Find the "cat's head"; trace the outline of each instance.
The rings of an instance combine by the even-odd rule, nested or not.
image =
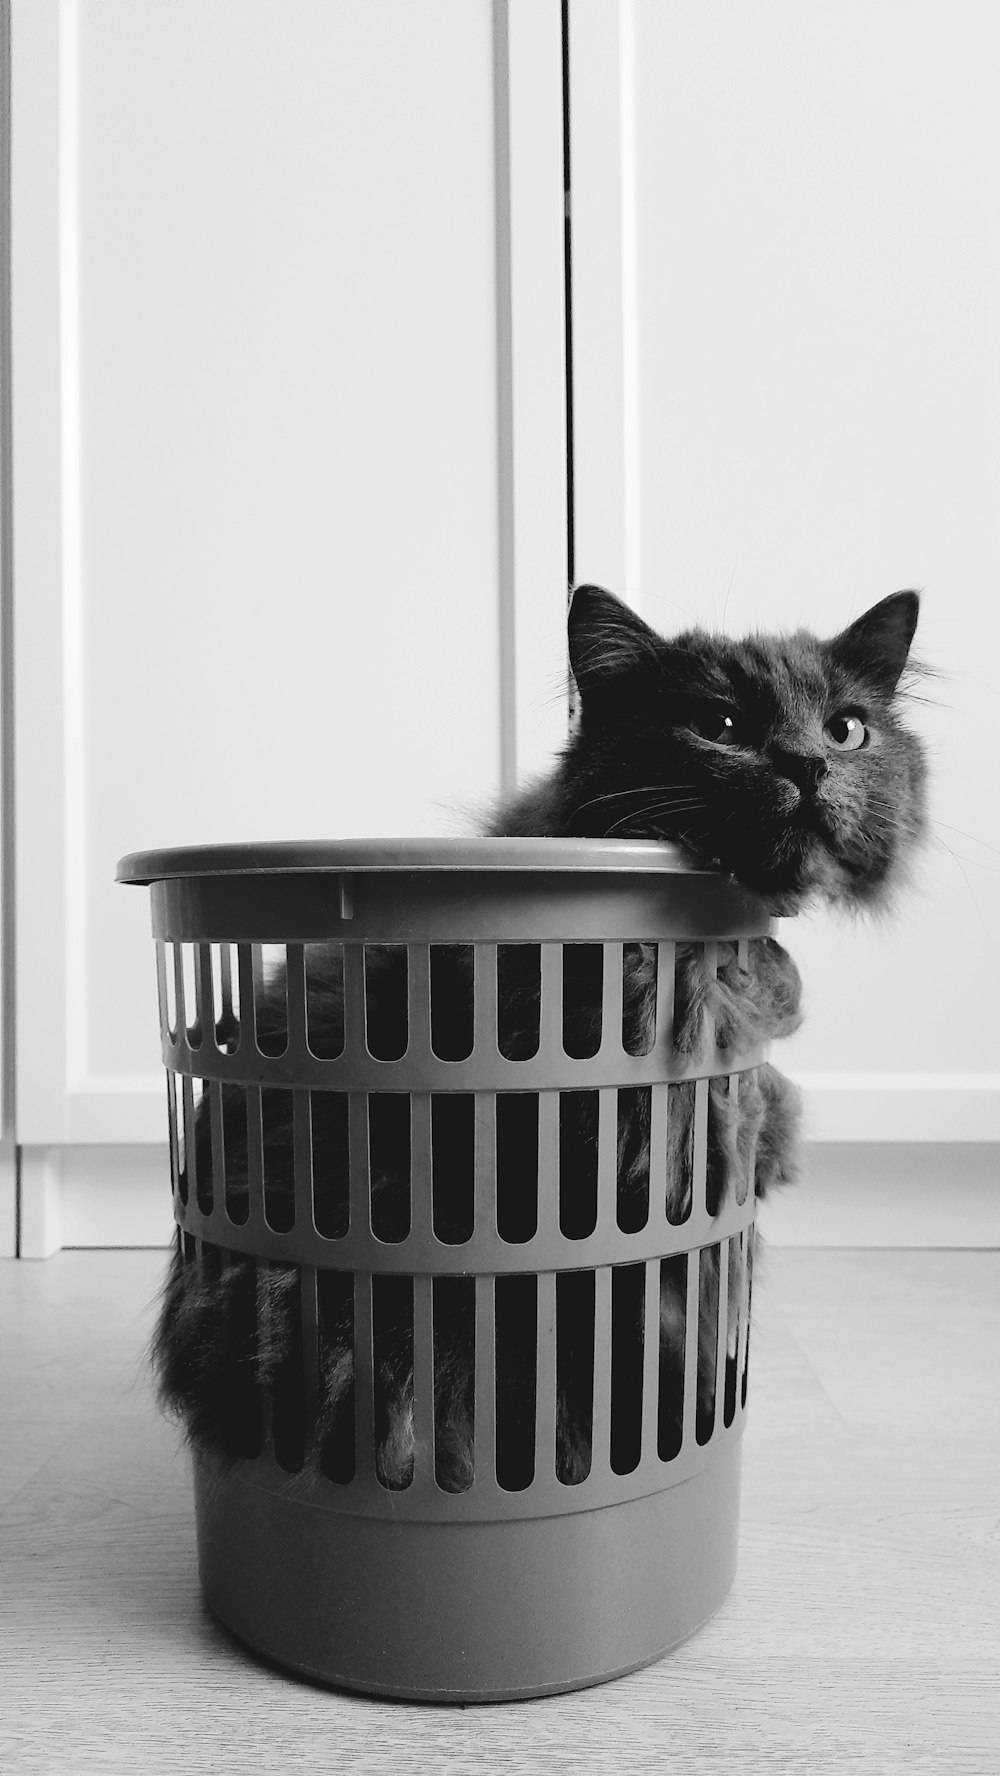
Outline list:
[[[564,761],[565,831],[593,835],[666,837],[768,900],[775,912],[790,913],[815,896],[844,904],[871,905],[882,901],[924,825],[924,760],[919,742],[899,721],[898,691],[917,621],[919,599],[911,590],[887,597],[829,641],[803,631],[785,636],[754,635],[739,641],[695,630],[664,639],[610,593],[583,586],[574,595],[569,622],[570,659],[581,703],[579,727]]]

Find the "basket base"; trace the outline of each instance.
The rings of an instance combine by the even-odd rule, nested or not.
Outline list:
[[[448,1524],[376,1519],[335,1513],[264,1489],[238,1467],[223,1475],[205,1458],[196,1458],[195,1485],[201,1579],[207,1605],[236,1636],[267,1658],[323,1683],[374,1694],[439,1702],[505,1700],[556,1693],[595,1684],[654,1661],[692,1633],[719,1607],[730,1587],[736,1566],[741,1438],[727,1438],[708,1467],[687,1481],[648,1497],[577,1514],[511,1521]]]

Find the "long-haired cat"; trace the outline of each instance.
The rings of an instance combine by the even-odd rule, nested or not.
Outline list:
[[[900,719],[900,686],[917,620],[918,595],[907,591],[886,598],[829,641],[806,632],[735,640],[694,630],[664,639],[608,592],[581,586],[572,598],[568,652],[581,704],[577,730],[551,772],[498,810],[486,829],[493,835],[654,837],[674,841],[696,861],[734,879],[782,916],[819,897],[836,906],[884,907],[924,826],[924,768],[921,746]],[[266,1267],[207,1248],[198,1262],[185,1262],[177,1244],[153,1346],[162,1401],[182,1418],[192,1441],[226,1461],[253,1455],[261,1444],[266,1402],[295,1358],[297,1278],[294,1267]],[[723,1048],[761,1043],[793,1031],[800,1019],[798,971],[780,944],[754,939],[743,962],[734,945],[720,945],[717,972],[707,973],[701,945],[677,946],[674,1047],[691,1058],[709,1041]],[[735,1110],[719,1081],[709,1086],[708,1205],[716,1208],[752,1162],[756,1196],[796,1176],[798,1108],[794,1088],[769,1063],[742,1074]],[[319,1411],[300,1453],[333,1476],[343,1473],[352,1412],[353,1346],[348,1307],[328,1281],[322,1307]],[[436,1475],[445,1489],[463,1490],[472,1476],[474,1407],[468,1331],[457,1309],[453,1327],[445,1318],[436,1351]],[[412,1357],[386,1281],[387,1307],[374,1354],[378,1379],[377,1472],[386,1487],[406,1486],[413,1468]],[[345,1103],[337,1092],[314,1094],[313,1162],[316,1221],[331,1236],[346,1227]],[[372,1223],[389,1239],[408,1204],[407,1135],[388,1101],[372,1168]],[[680,1352],[684,1320],[683,1282],[665,1265],[661,1290],[661,1421],[668,1441],[680,1434]],[[656,1015],[654,947],[635,942],[625,949],[625,1048],[638,1053]],[[638,1091],[618,1131],[618,1218],[649,1176],[649,1097]],[[673,1219],[681,1220],[691,1189],[690,1141],[695,1084],[671,1085],[667,1166]],[[399,957],[389,948],[375,956],[376,984],[368,999],[374,1051],[390,1054],[407,999]],[[497,1411],[516,1432],[535,1331],[531,1323],[506,1325],[498,1360]],[[568,1374],[558,1382],[557,1472],[568,1483],[588,1472],[590,1431]],[[577,977],[569,950],[564,991],[567,1052],[585,1053],[599,1002],[582,956]],[[530,991],[514,968],[499,994],[498,1023],[504,1053],[529,1052]],[[227,1197],[245,1188],[247,1123],[241,1088],[223,1088]],[[265,1161],[271,1189],[293,1191],[292,1128],[279,1119],[264,1130]],[[584,1170],[597,1137],[591,1094],[575,1094],[561,1138]],[[455,951],[438,990],[460,1025],[472,991],[467,962]],[[706,1324],[698,1353],[698,1414],[713,1411],[715,1328]],[[342,968],[331,949],[319,1019],[333,1032],[343,1021]],[[458,1162],[450,1186],[446,1167],[440,1232],[447,1238],[450,1188],[456,1229],[466,1214],[469,1180]],[[198,1168],[211,1170],[211,1140],[205,1099],[194,1128]],[[259,1041],[267,1047],[269,1004],[258,1009]],[[516,1126],[507,1161],[518,1176]],[[517,1452],[518,1435],[498,1441]]]

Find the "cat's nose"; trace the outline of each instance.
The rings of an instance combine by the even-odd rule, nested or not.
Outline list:
[[[829,772],[828,761],[821,755],[779,751],[773,757],[778,772],[790,779],[800,790],[803,796],[813,795]]]

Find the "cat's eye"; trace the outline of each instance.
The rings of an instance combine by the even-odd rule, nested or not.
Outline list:
[[[736,711],[724,706],[704,710],[691,718],[688,724],[693,732],[702,738],[720,745],[740,744],[743,738],[741,719]]]
[[[826,733],[836,748],[843,751],[858,750],[866,744],[868,737],[868,730],[859,712],[855,710],[845,710],[839,712],[830,718],[826,725]]]

